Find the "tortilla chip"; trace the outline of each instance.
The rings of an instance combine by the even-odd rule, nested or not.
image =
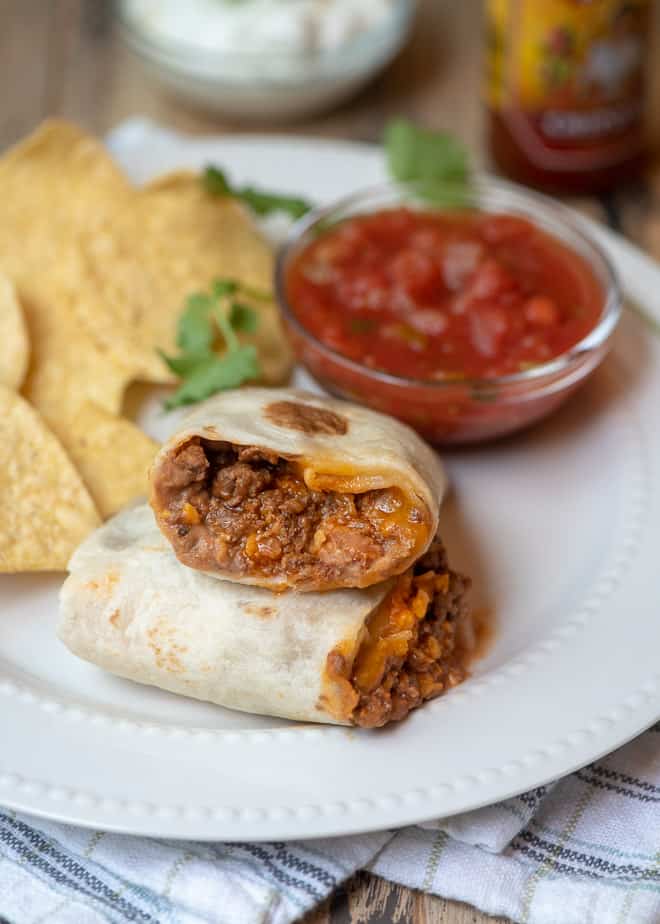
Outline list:
[[[101,513],[106,517],[145,490],[145,473],[157,446],[120,414],[124,389],[134,379],[165,383],[174,381],[154,348],[173,351],[177,322],[188,294],[207,288],[217,276],[230,276],[267,291],[272,285],[272,254],[243,208],[232,200],[218,201],[206,195],[196,174],[175,174],[142,191],[133,188],[99,142],[68,122],[50,121],[0,159],[0,265],[15,284],[29,334],[31,357],[22,393],[34,405],[74,461]],[[292,360],[274,303],[254,305],[262,319],[253,338],[260,352],[265,382],[275,384],[288,376]]]
[[[148,470],[159,446],[129,420],[112,414],[90,401],[78,408],[73,418],[63,417],[54,421],[54,429],[80,473],[102,516],[106,519],[131,501],[148,493]]]
[[[100,143],[75,126],[63,121],[49,121],[0,159],[0,265],[15,284],[27,324],[32,354],[24,395],[49,419],[65,403],[71,407],[92,399],[114,413],[120,410],[123,390],[132,375],[125,363],[114,363],[81,326],[71,308],[71,287],[80,266],[78,239],[81,231],[92,232],[97,223],[103,224],[120,204],[133,194],[133,190]]]
[[[112,359],[129,364],[140,379],[158,384],[174,381],[155,351],[157,347],[174,353],[176,327],[186,299],[193,292],[207,290],[214,279],[228,277],[266,292],[273,291],[273,254],[246,211],[236,200],[212,198],[205,192],[197,174],[177,172],[135,193],[133,200],[107,218],[103,226],[82,232],[80,246],[84,267],[76,281],[79,287],[72,309],[99,345],[107,348]],[[261,320],[254,335],[243,338],[256,344],[262,364],[262,382],[275,385],[287,380],[292,364],[292,356],[274,301],[252,303]]]
[[[98,482],[90,476],[95,463],[102,470],[109,453],[102,443],[95,447],[91,430],[82,465],[78,459],[81,421],[89,419],[83,410],[90,401],[110,415],[120,413],[124,389],[131,378],[131,370],[124,362],[112,360],[81,325],[72,307],[81,261],[78,243],[81,232],[91,233],[99,223],[103,224],[135,192],[100,144],[77,127],[64,122],[48,122],[0,160],[0,264],[15,282],[28,330],[31,349],[29,369],[22,390],[75,461],[94,496]],[[99,509],[114,511],[131,491],[125,484],[126,471],[118,468],[107,489],[100,493]],[[108,492],[117,489],[117,502],[108,505]]]
[[[0,356],[0,383],[17,391],[21,387],[27,370],[30,350],[27,330],[21,307],[18,301],[14,287],[10,280],[0,273],[0,342],[2,349]]]
[[[44,416],[48,424],[56,429],[55,422],[64,416],[71,416],[73,411],[87,400],[93,401],[111,413],[120,412],[125,388],[131,378],[130,370],[111,360],[81,328],[71,310],[59,300],[54,303],[47,294],[37,291],[37,285],[32,285],[29,292],[19,289],[19,296],[24,309],[32,351],[28,374],[22,392]]]
[[[133,189],[100,143],[77,127],[66,122],[50,121],[45,123],[30,136],[0,158],[0,266],[20,289],[35,281],[41,282],[62,265],[75,245],[80,231],[92,232],[96,225],[103,225],[111,213],[133,194]]]
[[[99,525],[99,516],[81,478],[60,444],[31,406],[11,389],[0,385],[0,503],[3,513],[0,523],[0,572],[65,570],[71,553],[90,531]]]

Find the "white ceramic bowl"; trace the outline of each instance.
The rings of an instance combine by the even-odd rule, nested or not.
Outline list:
[[[246,120],[273,120],[303,117],[330,107],[349,97],[391,62],[409,36],[417,0],[396,0],[389,16],[373,28],[334,48],[312,53],[245,54],[240,52],[213,52],[187,42],[153,38],[132,13],[129,1],[118,4],[120,34],[141,60],[147,72],[164,87],[192,104],[219,113]]]

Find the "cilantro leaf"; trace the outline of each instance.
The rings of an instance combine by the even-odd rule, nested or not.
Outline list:
[[[394,181],[412,184],[423,197],[438,206],[451,206],[464,204],[468,201],[469,155],[464,145],[451,134],[423,129],[408,120],[400,118],[390,121],[385,130],[384,142],[389,172]],[[266,191],[250,185],[234,187],[224,171],[215,165],[209,163],[202,174],[203,186],[210,195],[222,197],[229,196],[241,200],[260,217],[279,211],[285,212],[295,219],[299,219],[313,207],[305,198]]]
[[[256,349],[253,345],[243,345],[236,350],[228,352],[223,358],[212,354],[197,364],[193,371],[187,376],[178,390],[165,401],[166,408],[171,409],[179,406],[198,402],[220,391],[236,387],[245,381],[257,377],[260,372]]]
[[[251,307],[239,302],[234,302],[231,307],[229,318],[230,323],[234,330],[249,333],[254,333],[258,325],[258,315]]]
[[[426,130],[405,119],[395,119],[388,124],[385,131],[385,147],[389,171],[393,179],[401,183],[413,184],[422,196],[437,205],[459,205],[465,203],[469,192],[469,155],[463,144],[450,134]]]
[[[170,356],[166,354],[162,350],[158,350],[159,355],[171,371],[176,375],[183,378],[190,374],[197,366],[207,358],[214,355],[210,350],[193,353],[183,353],[178,356]]]
[[[225,341],[229,352],[238,350],[240,345],[232,324],[230,318],[222,307],[219,304],[214,313],[214,319]],[[228,312],[231,313],[231,306]]]
[[[236,293],[239,287],[237,282],[235,280],[227,279],[215,279],[212,284],[212,289],[213,295],[217,298]]]
[[[202,181],[206,191],[212,195],[219,196],[232,195],[231,188],[224,172],[214,165],[208,165],[205,169],[202,176]]]
[[[466,148],[454,137],[446,133],[426,130],[405,119],[394,119],[387,125],[385,133],[385,145],[389,169],[393,178],[401,182],[416,181],[461,181],[468,178],[468,154]]]
[[[264,216],[279,211],[285,212],[295,219],[300,218],[312,208],[311,203],[301,197],[279,194],[260,190],[252,186],[234,187],[228,179],[224,171],[214,165],[207,165],[202,175],[202,182],[207,192],[214,196],[224,197],[229,196],[241,200],[259,216]]]
[[[258,314],[251,308],[232,297],[242,290],[249,296],[251,291],[232,279],[215,279],[211,284],[211,293],[195,293],[188,297],[177,327],[177,343],[181,352],[173,357],[158,349],[161,359],[181,380],[181,386],[164,404],[167,409],[200,401],[221,390],[235,387],[248,380],[257,378],[260,373],[257,351],[254,345],[240,343],[236,332],[254,333],[258,326]],[[213,345],[220,333],[224,340],[226,349],[223,355],[214,352]]]
[[[249,206],[257,215],[264,216],[277,211],[285,212],[295,219],[300,218],[308,212],[312,206],[307,200],[297,197],[265,192],[250,186],[246,186],[233,193]]]
[[[254,301],[264,301],[268,302],[272,301],[273,297],[271,293],[261,290],[245,284],[241,284],[241,292],[250,299]]]
[[[190,353],[195,353],[210,349],[214,338],[214,332],[209,315],[210,310],[213,305],[213,298],[203,293],[195,293],[186,300],[186,307],[178,322],[177,335],[177,344],[181,350]]]

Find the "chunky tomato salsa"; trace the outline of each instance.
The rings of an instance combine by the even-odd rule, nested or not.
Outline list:
[[[597,323],[603,307],[604,291],[586,261],[575,251],[520,216],[469,211],[444,213],[398,208],[346,219],[307,245],[291,263],[286,282],[289,304],[302,325],[318,339],[344,356],[393,375],[426,380],[460,380],[464,378],[487,378],[520,372],[558,356],[580,341]]]

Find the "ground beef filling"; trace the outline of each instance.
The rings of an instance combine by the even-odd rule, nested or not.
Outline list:
[[[349,679],[353,703],[351,721],[361,727],[380,727],[392,721],[398,721],[427,700],[436,697],[465,679],[471,646],[471,630],[466,596],[470,583],[468,579],[449,569],[443,545],[437,539],[428,552],[415,566],[413,570],[400,578],[390,596],[370,619],[366,635],[351,668],[340,652],[331,652],[326,669],[331,680]]]
[[[160,525],[182,563],[201,570],[222,572],[237,576],[264,576],[281,579],[283,586],[308,587],[363,586],[402,570],[417,546],[424,523],[421,510],[406,507],[402,493],[397,489],[374,490],[359,494],[309,490],[294,464],[266,450],[195,438],[184,444],[159,467],[153,486],[153,505]]]

